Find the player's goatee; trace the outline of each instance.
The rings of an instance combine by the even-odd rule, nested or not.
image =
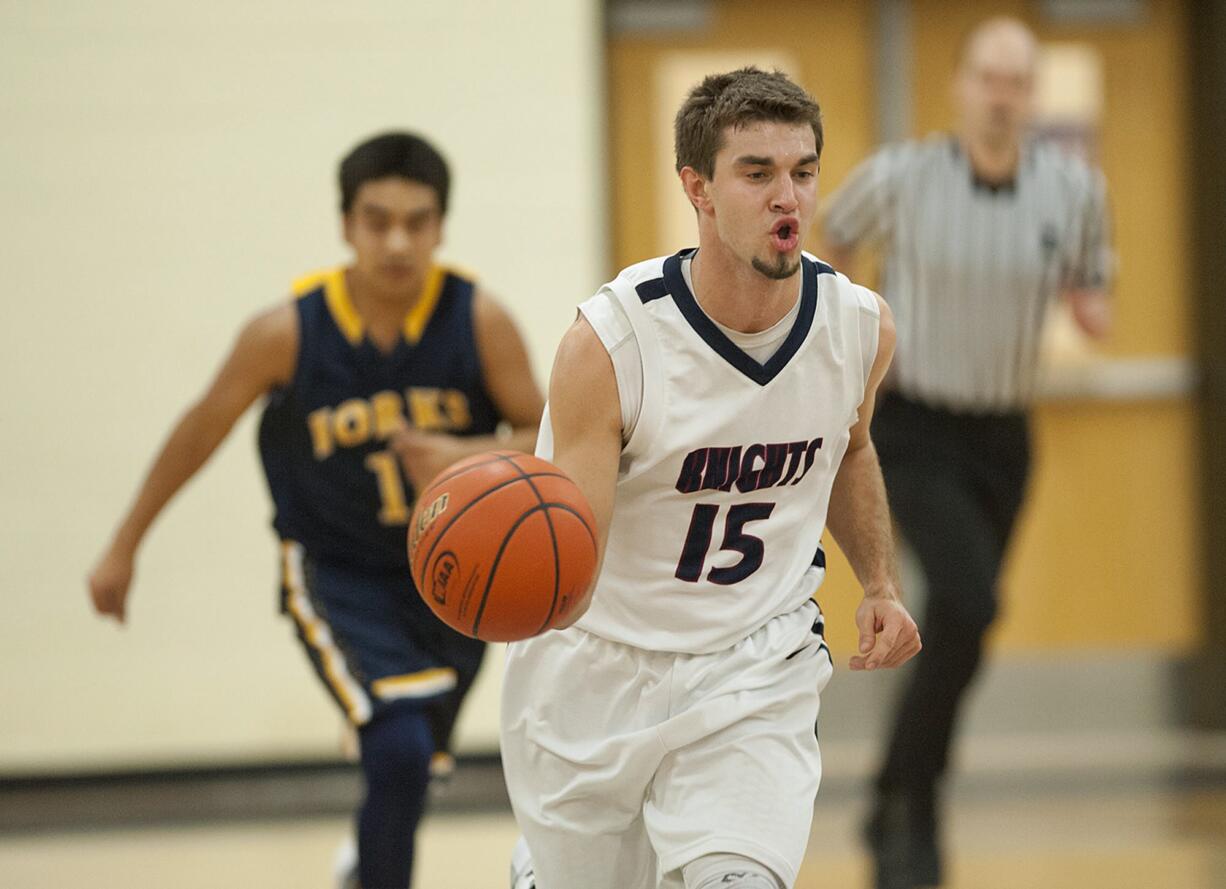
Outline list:
[[[781,254],[774,265],[770,265],[755,256],[752,261],[752,265],[755,270],[767,277],[776,280],[788,279],[800,269],[800,262],[789,263],[787,257]]]

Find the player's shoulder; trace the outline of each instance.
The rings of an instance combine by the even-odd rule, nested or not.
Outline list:
[[[439,274],[443,276],[444,281],[462,284],[479,291],[483,289],[479,281],[479,276],[472,270],[462,265],[450,261],[436,266]]]
[[[292,298],[297,300],[306,298],[314,295],[323,296],[329,289],[334,288],[343,283],[345,268],[339,265],[315,269],[293,279],[290,285],[290,294]]]
[[[586,315],[607,315],[611,310],[619,314],[625,309],[618,305],[631,301],[647,306],[668,293],[664,270],[665,264],[671,257],[659,256],[627,266],[612,279],[604,284],[590,297],[580,304],[580,310]]]
[[[233,360],[249,374],[254,374],[260,383],[269,387],[283,385],[292,378],[301,336],[299,315],[295,303],[283,299],[254,313],[241,327],[233,351]]]
[[[805,259],[815,265],[818,273],[819,287],[824,297],[837,303],[846,305],[877,316],[881,313],[880,304],[877,294],[869,288],[854,282],[843,273],[813,254],[803,252]]]
[[[436,302],[441,306],[456,304],[470,304],[474,315],[485,315],[497,314],[502,308],[499,300],[478,277],[474,272],[463,266],[448,262],[435,265],[432,269],[426,285],[427,294],[436,286],[437,290]]]
[[[602,289],[616,290],[626,288],[637,291],[644,302],[649,301],[643,292],[650,289],[658,282],[662,285],[664,277],[664,266],[671,256],[659,256],[635,263],[625,268],[612,280],[606,283]]]
[[[624,307],[611,289],[603,288],[580,305],[579,312],[581,317],[595,334],[605,350],[611,354],[617,352],[636,340],[636,333]]]
[[[672,302],[660,298],[669,294],[665,279],[665,264],[679,253],[672,256],[659,256],[635,263],[625,268],[580,304],[578,326],[587,328],[593,333],[603,349],[610,354],[642,348],[636,344],[640,335],[632,318],[660,317],[660,308]]]

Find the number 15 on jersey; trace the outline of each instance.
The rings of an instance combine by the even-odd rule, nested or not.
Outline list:
[[[740,552],[742,558],[733,565],[711,568],[707,575],[708,582],[724,585],[735,584],[747,578],[760,568],[764,559],[764,540],[745,531],[747,524],[769,518],[776,504],[772,502],[735,504],[727,508],[724,523],[724,535],[718,551]],[[694,508],[689,527],[675,574],[678,579],[688,582],[698,582],[702,577],[720,509],[716,504],[697,504]]]

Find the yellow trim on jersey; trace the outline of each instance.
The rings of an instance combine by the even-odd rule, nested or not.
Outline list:
[[[329,279],[338,271],[338,266],[314,271],[296,278],[291,285],[291,292],[294,297],[300,299],[322,286],[326,286]]]
[[[417,345],[437,306],[448,271],[440,266],[434,266],[430,270],[418,299],[405,318],[403,329],[404,338],[411,345]]]
[[[350,297],[344,268],[337,268],[328,279],[325,291],[325,301],[338,327],[352,346],[360,345],[364,335],[364,323]]]
[[[287,593],[286,602],[288,610],[298,624],[308,644],[318,652],[326,680],[340,700],[350,722],[359,726],[370,720],[372,713],[371,702],[359,683],[348,671],[343,656],[335,645],[329,625],[315,612],[305,588],[302,566],[302,546],[292,541],[282,541],[282,561],[283,580]]]
[[[374,693],[382,700],[424,697],[451,690],[457,684],[457,673],[452,667],[432,668],[409,674],[385,677],[372,682],[371,687]]]
[[[295,280],[291,287],[294,296],[300,299],[320,288],[324,288],[325,302],[336,324],[351,345],[356,346],[360,344],[364,334],[364,324],[349,295],[346,278],[346,268],[341,266],[312,272]]]
[[[345,267],[339,266],[303,275],[294,281],[290,290],[296,298],[301,298],[322,286],[325,291],[325,301],[336,324],[351,345],[360,345],[365,332],[365,325],[349,294]],[[404,319],[402,330],[405,340],[411,345],[418,343],[436,309],[448,272],[447,267],[431,266],[418,298]]]

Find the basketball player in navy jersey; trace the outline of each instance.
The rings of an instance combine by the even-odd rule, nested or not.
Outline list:
[[[509,645],[501,711],[502,756],[510,797],[527,845],[518,848],[511,873],[517,889],[791,889],[804,856],[821,769],[815,726],[820,692],[834,668],[814,594],[825,573],[822,533],[827,524],[855,571],[866,595],[855,616],[860,638],[852,669],[898,667],[921,648],[916,626],[902,605],[882,477],[869,433],[874,397],[893,353],[893,323],[882,300],[800,249],[815,214],[822,129],[818,103],[783,75],[751,68],[709,77],[692,91],[676,117],[676,164],[684,192],[696,212],[699,247],[632,265],[585,302],[557,352],[538,451],[572,476],[593,507],[604,564],[573,626]]]
[[[209,388],[176,424],[88,583],[95,610],[124,622],[136,555],[145,532],[171,497],[195,474],[254,400],[266,399],[258,438],[283,551],[282,603],[322,681],[358,734],[366,794],[357,817],[358,872],[363,889],[409,886],[415,830],[424,806],[432,756],[446,755],[457,711],[480,666],[484,645],[448,629],[432,615],[411,586],[404,537],[416,490],[454,460],[496,447],[531,450],[543,405],[522,341],[507,311],[469,279],[435,264],[449,196],[449,168],[436,150],[416,135],[389,132],[356,146],[339,167],[344,237],[355,253],[353,264],[308,276],[294,286],[294,298],[260,313],[245,326]]]

